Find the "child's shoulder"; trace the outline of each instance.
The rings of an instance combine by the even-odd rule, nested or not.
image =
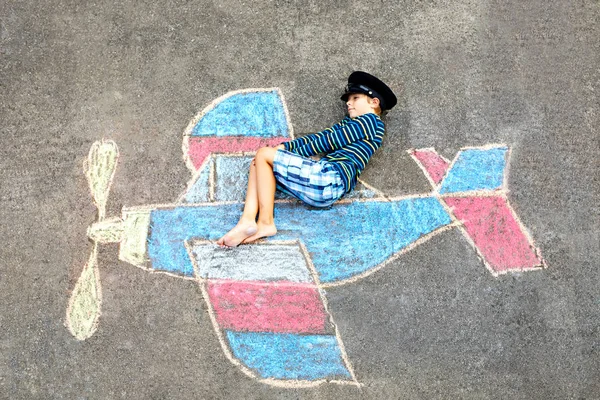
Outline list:
[[[352,118],[348,117],[350,116],[346,116],[342,122],[342,124],[357,124],[366,125],[371,127],[375,129],[384,129],[385,125],[380,116],[374,113],[368,113]]]

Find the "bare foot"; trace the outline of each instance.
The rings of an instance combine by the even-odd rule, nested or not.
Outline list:
[[[258,230],[257,225],[254,221],[248,222],[244,221],[240,221],[237,225],[221,238],[217,242],[218,245],[222,247],[236,247],[241,243],[247,238],[255,234]]]
[[[259,222],[257,226],[258,228],[256,232],[252,235],[244,239],[242,243],[250,243],[262,238],[267,237],[273,236],[277,233],[277,229],[274,223],[268,225],[262,224]]]

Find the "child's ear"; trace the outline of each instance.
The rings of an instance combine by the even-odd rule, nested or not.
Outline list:
[[[371,103],[374,107],[375,108],[380,107],[380,100],[378,98],[374,97],[373,98],[369,98],[371,99]]]

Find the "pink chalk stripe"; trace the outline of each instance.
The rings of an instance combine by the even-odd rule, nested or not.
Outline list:
[[[283,333],[309,333],[322,334],[327,333],[327,314],[316,286],[312,284],[301,284],[290,282],[265,282],[214,280],[208,280],[208,287],[209,298],[214,309],[217,321],[221,328],[239,331]]]
[[[422,165],[429,175],[434,182],[434,183],[439,184],[442,180],[445,174],[448,167],[449,163],[445,160],[433,150],[423,149],[421,150],[414,150],[412,154]]]
[[[227,153],[250,152],[255,151],[262,147],[269,146],[276,146],[290,139],[286,137],[265,138],[255,137],[233,137],[190,137],[188,144],[188,156],[196,170],[200,167],[206,158],[212,153]]]
[[[534,268],[542,266],[542,260],[537,255],[533,245],[524,233],[521,227],[514,217],[505,198],[497,196],[479,198],[475,197],[455,198],[445,198],[446,203],[452,208],[455,216],[463,222],[466,231],[477,247],[481,255],[494,271],[499,272],[510,270],[521,270]]]

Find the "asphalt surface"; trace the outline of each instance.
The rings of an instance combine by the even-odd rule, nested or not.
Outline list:
[[[351,398],[386,399],[600,399],[599,159],[600,5],[597,1],[330,1],[122,1],[3,1],[0,11],[0,399],[228,399],[328,399]],[[146,272],[117,260],[117,245],[101,246],[99,258],[104,310],[97,333],[85,342],[76,341],[63,325],[69,296],[92,248],[85,230],[97,218],[81,165],[92,143],[102,138],[114,139],[122,152],[106,214],[118,217],[123,206],[173,202],[184,189],[190,175],[181,158],[181,135],[193,116],[219,95],[242,88],[280,87],[284,93],[296,134],[314,132],[330,125],[344,115],[339,95],[349,73],[357,68],[377,74],[399,93],[399,106],[388,115],[386,142],[362,177],[391,196],[428,191],[429,182],[404,150],[432,146],[451,159],[460,147],[504,142],[513,148],[509,181],[511,204],[533,237],[549,267],[545,270],[492,277],[457,229],[439,235],[358,283],[327,290],[329,305],[362,388],[326,384],[310,389],[277,389],[248,378],[223,355],[198,288],[191,282]]]

